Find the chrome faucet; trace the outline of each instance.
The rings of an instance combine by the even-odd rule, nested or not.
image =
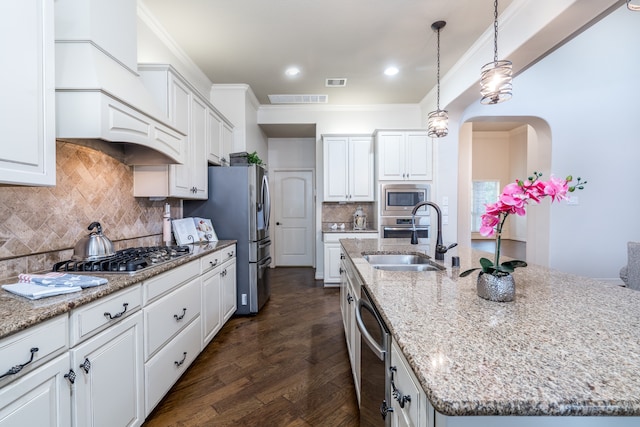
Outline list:
[[[424,206],[430,206],[434,208],[437,214],[437,235],[435,253],[435,260],[444,260],[444,254],[450,249],[458,245],[454,243],[447,247],[443,245],[442,238],[442,214],[438,205],[432,202],[424,201],[414,205],[412,212],[412,225],[411,244],[418,244],[418,234],[415,225],[415,218],[417,210]]]

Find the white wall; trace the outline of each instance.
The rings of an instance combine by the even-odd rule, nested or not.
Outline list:
[[[551,207],[549,264],[552,268],[597,278],[617,279],[620,266],[626,264],[626,241],[640,239],[640,229],[637,218],[640,211],[640,202],[634,180],[640,157],[640,122],[637,117],[640,80],[637,75],[640,62],[637,43],[640,38],[640,14],[631,12],[623,6],[518,76],[514,79],[512,100],[493,106],[482,106],[476,102],[468,107],[457,124],[478,117],[536,116],[547,122],[551,131],[551,171],[559,176],[570,174],[587,179],[589,183],[584,191],[577,193],[578,205],[555,204]],[[440,165],[449,160],[441,157]]]
[[[305,169],[315,169],[316,165],[315,152],[315,138],[269,138],[268,143],[268,156],[270,160],[269,166],[270,170],[279,169],[304,168]]]

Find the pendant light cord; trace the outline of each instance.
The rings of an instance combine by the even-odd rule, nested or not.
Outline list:
[[[439,112],[440,108],[439,104],[440,100],[440,28],[438,28],[437,33],[437,109]]]
[[[494,0],[494,62],[498,62],[498,0]]]

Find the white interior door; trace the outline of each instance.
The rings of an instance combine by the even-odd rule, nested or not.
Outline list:
[[[313,266],[314,253],[313,226],[314,201],[313,188],[313,170],[287,170],[285,171],[274,171],[273,175],[274,193],[272,200],[274,219],[270,222],[275,228],[275,266]]]

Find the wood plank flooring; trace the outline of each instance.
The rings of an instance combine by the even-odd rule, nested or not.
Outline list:
[[[324,288],[322,282],[314,280],[314,270],[310,268],[278,268],[270,270],[272,291],[271,298],[256,317],[232,317],[145,421],[144,427],[193,426],[298,426],[357,427],[359,416],[341,319],[338,288]]]

